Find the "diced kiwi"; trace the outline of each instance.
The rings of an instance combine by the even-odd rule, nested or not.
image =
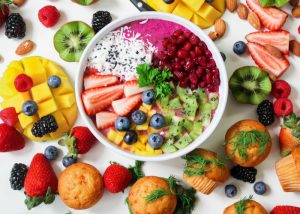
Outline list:
[[[72,1],[81,5],[89,5],[97,1],[95,0],[72,0]]]
[[[70,22],[65,24],[58,30],[54,36],[54,45],[56,50],[59,54],[62,59],[69,62],[78,62],[80,59],[83,52],[85,48],[88,44],[95,34],[92,28],[88,25],[80,21],[73,21],[75,22]]]
[[[182,149],[189,145],[193,140],[192,139],[189,135],[190,134],[185,133],[187,134],[185,134],[174,144],[178,149]]]
[[[205,103],[200,106],[200,109],[198,113],[195,118],[196,121],[201,121],[203,126],[206,127],[210,124],[211,120],[211,118],[212,114],[211,116],[212,107],[210,103]]]
[[[185,103],[183,104],[183,108],[182,112],[186,115],[188,119],[194,121],[198,108],[198,104],[197,103],[196,98],[191,97],[191,101],[189,103]]]
[[[189,132],[190,131],[192,130],[193,126],[193,122],[189,120],[185,119],[183,121],[183,126],[185,130]]]
[[[161,148],[164,153],[172,153],[177,151],[177,149],[174,145],[170,145],[166,143],[161,147]]]
[[[194,95],[193,94],[193,93],[190,88],[182,88],[179,86],[177,86],[176,89],[176,91],[181,101],[185,103],[189,102],[189,97]]]
[[[214,110],[217,108],[219,100],[219,97],[217,93],[210,93],[209,96],[209,102],[211,105],[211,109]]]
[[[172,110],[174,110],[182,108],[180,101],[178,97],[175,97],[177,98],[172,98],[174,99],[170,100],[169,104],[169,108]]]
[[[194,122],[191,132],[189,133],[190,137],[194,140],[202,133],[203,127],[202,123],[200,122]]]
[[[208,102],[208,98],[205,90],[200,88],[197,88],[199,89],[193,91],[193,93],[197,98],[199,101],[199,103],[200,105]]]

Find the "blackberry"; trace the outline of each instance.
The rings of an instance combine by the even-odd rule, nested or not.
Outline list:
[[[25,35],[26,29],[26,25],[22,17],[19,13],[13,13],[9,15],[6,21],[5,28],[5,35],[9,38],[16,38],[21,39],[26,36]]]
[[[28,168],[25,164],[19,163],[15,163],[11,171],[10,179],[9,179],[11,187],[14,190],[21,190],[24,186],[24,182],[28,169]]]
[[[34,124],[31,131],[34,136],[37,137],[42,137],[47,134],[53,132],[55,132],[58,128],[57,122],[56,121],[53,115],[48,115],[43,117],[35,123]]]
[[[232,177],[234,177],[236,179],[241,180],[245,182],[254,183],[256,179],[257,169],[256,169],[253,167],[243,167],[239,165],[232,167],[231,172]]]
[[[96,34],[99,31],[112,21],[112,19],[111,14],[107,11],[99,11],[93,14],[92,22],[92,26]]]
[[[273,103],[268,100],[265,100],[259,104],[257,108],[258,119],[262,124],[266,126],[270,125],[274,122],[275,118],[274,114]]]

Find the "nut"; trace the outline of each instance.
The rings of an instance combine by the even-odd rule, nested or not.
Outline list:
[[[292,11],[292,16],[296,18],[299,18],[300,16],[300,6],[297,6],[293,8]]]
[[[253,26],[255,29],[260,30],[261,28],[261,24],[260,20],[257,15],[253,12],[250,12],[248,15],[248,21],[252,27]]]
[[[297,7],[299,4],[299,0],[290,0],[290,2],[289,2],[292,7]]]
[[[18,55],[24,55],[30,52],[31,52],[34,47],[34,43],[30,40],[25,40],[27,41],[22,42],[17,48],[15,52]]]
[[[25,1],[26,0],[13,0],[13,3],[19,7],[23,5]]]
[[[220,38],[223,36],[226,31],[226,24],[223,19],[217,19],[214,26],[215,32],[217,33],[217,37]]]
[[[295,40],[291,40],[290,43],[290,51],[295,55],[299,57],[300,57],[300,43]]]
[[[212,40],[213,41],[214,41],[218,39],[218,34],[216,32],[212,31],[211,32],[210,31],[208,35]]]
[[[265,47],[268,51],[270,53],[274,56],[278,58],[281,58],[282,56],[282,54],[279,49],[275,47],[268,44],[267,44],[263,46],[265,46]]]
[[[230,12],[234,12],[236,10],[237,6],[237,0],[226,0],[226,7]]]
[[[237,13],[240,19],[242,19],[247,20],[249,11],[247,7],[243,3],[239,3],[237,10]]]

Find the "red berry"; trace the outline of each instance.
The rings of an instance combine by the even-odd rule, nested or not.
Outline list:
[[[275,81],[272,85],[272,92],[271,92],[274,97],[278,99],[279,98],[288,98],[291,92],[291,87],[286,81],[282,80],[279,80]]]
[[[14,126],[18,123],[19,119],[18,121],[18,116],[16,112],[14,107],[8,107],[10,108],[6,108],[0,111],[0,117],[5,124],[9,126]]]
[[[184,79],[179,82],[179,86],[183,88],[186,88],[187,87],[189,83],[189,79],[187,78],[185,79]]]
[[[55,6],[48,5],[40,9],[38,13],[38,17],[41,23],[46,27],[51,27],[55,25],[58,21],[60,17],[60,13],[59,12]]]
[[[0,152],[7,152],[19,150],[23,149],[25,145],[25,141],[23,137],[15,128],[3,123],[4,124],[0,124]]]
[[[278,117],[282,117],[290,115],[293,111],[293,104],[290,99],[286,98],[280,98],[276,100],[274,104],[274,112]]]
[[[184,48],[187,52],[188,51],[192,48],[192,44],[188,41],[186,43],[185,41]]]
[[[192,84],[193,84],[197,85],[198,81],[198,77],[195,73],[191,73],[189,76],[189,78]]]
[[[25,92],[30,90],[33,86],[33,82],[31,78],[32,77],[30,77],[25,74],[21,74],[17,76],[14,82],[15,87],[17,91],[21,92]]]
[[[174,31],[173,35],[177,37],[178,37],[184,33],[183,30],[179,29],[175,30],[177,31]]]
[[[200,41],[200,40],[196,35],[192,34],[190,38],[190,41],[192,45],[197,45]]]
[[[126,168],[125,167],[118,164],[111,164],[106,170],[103,177],[104,177],[104,183],[107,190],[112,193],[117,193],[122,191],[130,185],[132,179],[132,175],[130,171]]]
[[[183,59],[183,58],[187,57],[188,53],[187,51],[183,50],[179,50],[177,53],[177,55],[178,57]]]
[[[5,4],[4,5],[0,5],[0,27],[4,24],[8,17],[9,13],[9,6]]]

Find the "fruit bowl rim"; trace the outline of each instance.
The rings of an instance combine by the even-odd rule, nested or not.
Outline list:
[[[219,50],[210,38],[206,35],[202,29],[193,23],[181,17],[166,13],[158,12],[143,12],[122,17],[113,21],[96,34],[85,49],[82,55],[76,72],[75,83],[75,88],[76,100],[79,112],[84,122],[97,139],[104,145],[119,154],[131,159],[143,161],[164,161],[180,157],[185,155],[201,145],[212,135],[222,118],[226,107],[228,96],[228,78],[225,65]],[[83,106],[81,98],[81,94],[83,90],[83,76],[87,63],[87,59],[97,42],[98,42],[106,35],[110,32],[133,21],[142,20],[155,19],[173,22],[182,26],[189,30],[199,37],[207,46],[209,50],[210,50],[219,70],[221,83],[219,89],[219,103],[212,120],[208,127],[191,143],[188,146],[173,153],[166,153],[156,156],[141,156],[125,150],[107,139],[96,127],[93,121],[86,113]]]

